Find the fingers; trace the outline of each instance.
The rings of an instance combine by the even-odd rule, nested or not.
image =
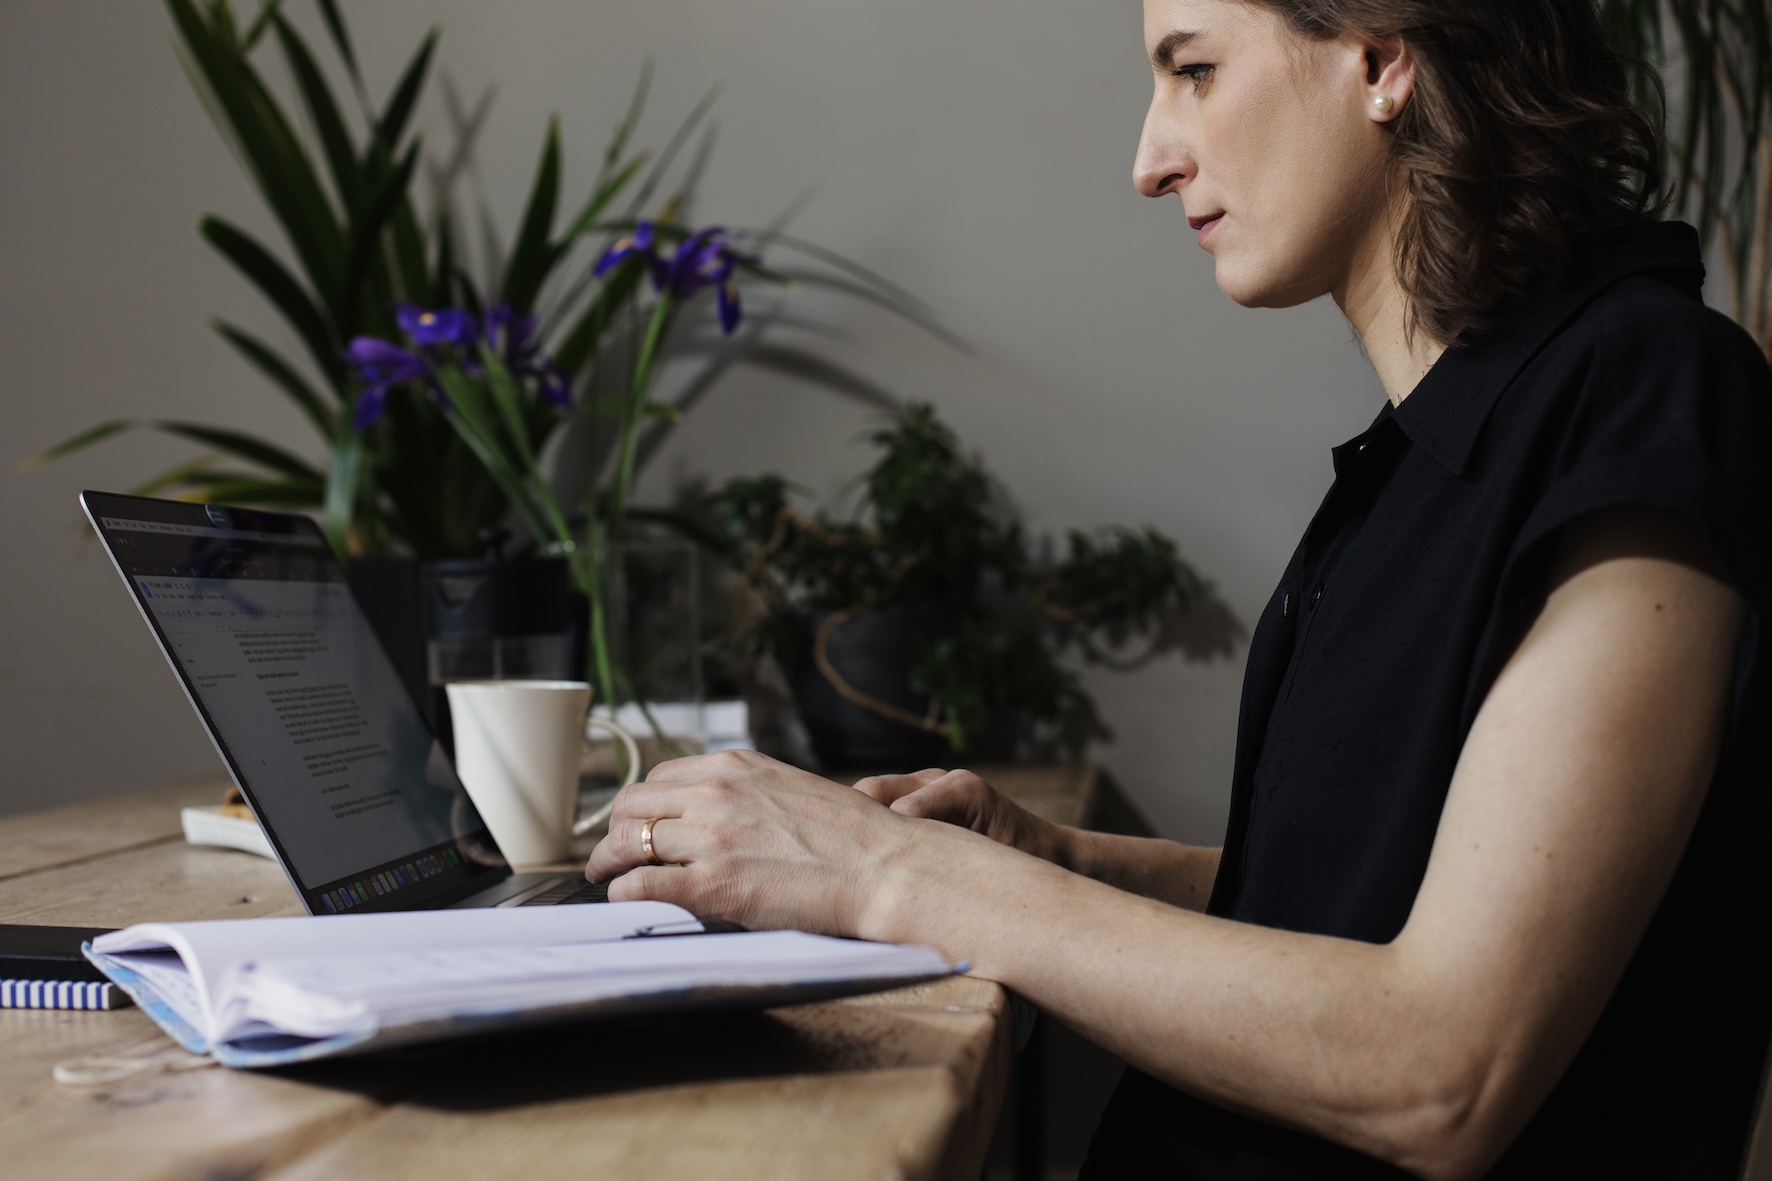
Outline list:
[[[683,905],[690,900],[683,896],[688,885],[688,871],[679,868],[642,866],[628,871],[610,882],[608,894],[609,901],[659,901]]]
[[[608,833],[594,849],[586,865],[585,876],[589,881],[606,881],[637,867],[652,866],[646,855],[645,827],[648,821],[652,822],[651,841],[654,858],[661,864],[680,864],[689,860],[689,842],[679,841],[673,855],[670,830],[685,823],[679,817],[639,818],[627,817],[612,821]]]
[[[888,805],[917,791],[948,774],[940,769],[929,769],[909,774],[892,774],[867,777],[857,781],[852,787],[880,803]]]
[[[907,817],[933,819],[982,832],[989,832],[994,792],[979,776],[964,769],[940,774],[928,780],[916,790],[889,801],[891,810]]]

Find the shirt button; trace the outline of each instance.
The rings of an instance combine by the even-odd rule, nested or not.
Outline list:
[[[1323,596],[1324,590],[1324,586],[1320,583],[1315,589],[1312,598],[1312,606],[1314,607],[1319,604]]]

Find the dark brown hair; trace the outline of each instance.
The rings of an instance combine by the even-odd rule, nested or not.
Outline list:
[[[1663,206],[1659,125],[1632,102],[1632,72],[1648,68],[1621,56],[1607,43],[1593,0],[1245,0],[1278,13],[1303,37],[1324,38],[1348,35],[1402,39],[1417,67],[1414,93],[1392,124],[1392,158],[1407,199],[1396,264],[1411,305],[1411,327],[1450,345],[1482,337],[1508,302],[1541,284],[1565,281],[1572,269],[1574,239],[1585,232],[1656,217]],[[1652,71],[1649,90],[1660,93]]]

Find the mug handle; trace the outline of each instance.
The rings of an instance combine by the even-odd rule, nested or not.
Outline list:
[[[631,735],[622,728],[611,721],[594,717],[586,717],[586,729],[600,729],[608,732],[623,745],[626,761],[627,773],[623,787],[639,781],[641,760],[637,744]],[[607,820],[613,811],[613,798],[593,812],[575,821],[572,827],[572,836],[579,836]]]

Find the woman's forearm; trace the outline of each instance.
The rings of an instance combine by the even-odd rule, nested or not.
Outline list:
[[[1422,1068],[1421,1050],[1434,1044],[1431,1007],[1416,1006],[1394,977],[1391,948],[1259,928],[1190,913],[1150,898],[1138,899],[963,831],[933,825],[863,919],[862,937],[929,944],[972,964],[974,973],[1001,982],[1142,1070],[1222,1104],[1264,1115],[1397,1159],[1396,1145],[1412,1140],[1410,1122],[1435,1119],[1439,1073]],[[1106,862],[1138,874],[1165,864],[1179,870],[1217,861],[1217,852],[1127,837],[1105,841]],[[1078,850],[1087,856],[1103,848],[1085,840]]]
[[[1193,911],[1203,911],[1211,894],[1222,852],[1219,848],[1194,847],[1167,840],[1092,832],[1075,828],[1059,827],[1048,859],[1065,868],[1122,890]]]

